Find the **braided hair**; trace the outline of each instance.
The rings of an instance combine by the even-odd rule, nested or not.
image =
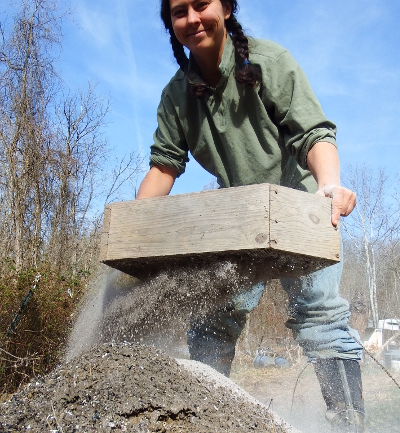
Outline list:
[[[237,0],[219,0],[223,3],[230,3],[232,10],[230,17],[225,22],[226,28],[232,39],[235,48],[236,60],[236,67],[235,78],[238,83],[250,86],[254,88],[261,79],[260,73],[258,68],[249,62],[249,42],[243,31],[242,27],[235,17],[238,8],[238,4]],[[169,0],[161,0],[161,10],[160,14],[166,30],[169,32],[171,45],[173,50],[174,56],[181,70],[186,74],[189,61],[184,50],[183,46],[178,40],[173,30],[171,16]],[[206,94],[207,90],[207,86],[200,84],[196,84],[189,82],[190,93],[199,98],[203,98]]]

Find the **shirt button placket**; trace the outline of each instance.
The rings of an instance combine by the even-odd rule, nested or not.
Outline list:
[[[219,117],[219,121],[220,127],[222,131],[225,130],[226,124],[226,122],[224,114],[225,112],[224,107],[222,102],[222,100],[218,111]]]

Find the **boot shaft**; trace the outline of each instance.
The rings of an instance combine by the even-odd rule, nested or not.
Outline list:
[[[327,408],[326,418],[335,426],[335,430],[339,432],[353,433],[360,433],[364,432],[364,424],[365,414],[360,366],[358,362],[353,360],[339,359],[319,359],[314,365],[316,373]]]

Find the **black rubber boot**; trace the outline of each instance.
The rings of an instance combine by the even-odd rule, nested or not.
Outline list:
[[[190,355],[190,359],[202,362],[210,366],[219,372],[229,377],[232,363],[235,355],[235,349],[236,343],[246,323],[246,316],[247,310],[236,310],[228,308],[220,309],[209,316],[190,320],[190,328],[187,334],[187,341]]]
[[[317,361],[314,365],[317,377],[320,383],[321,391],[327,407],[326,418],[331,424],[333,432],[344,433],[363,433],[365,430],[365,413],[362,389],[361,370],[358,362],[353,360],[339,359],[322,359]]]

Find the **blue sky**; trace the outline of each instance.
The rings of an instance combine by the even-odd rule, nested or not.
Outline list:
[[[387,0],[282,0],[273,2],[269,0],[239,0],[240,9],[238,17],[249,36],[271,39],[289,49],[305,71],[327,117],[337,123],[339,150],[343,169],[350,163],[365,163],[374,167],[383,166],[393,175],[398,172],[399,159],[400,79],[400,1]],[[84,87],[88,80],[97,84],[97,90],[111,98],[111,109],[107,131],[108,140],[119,154],[135,150],[148,154],[156,124],[156,111],[162,90],[176,70],[168,38],[159,19],[159,0],[75,0],[73,20],[64,24],[64,36],[60,64],[61,73],[66,85],[72,88]],[[212,180],[211,176],[191,160],[185,173],[175,184],[173,194],[200,190]]]

